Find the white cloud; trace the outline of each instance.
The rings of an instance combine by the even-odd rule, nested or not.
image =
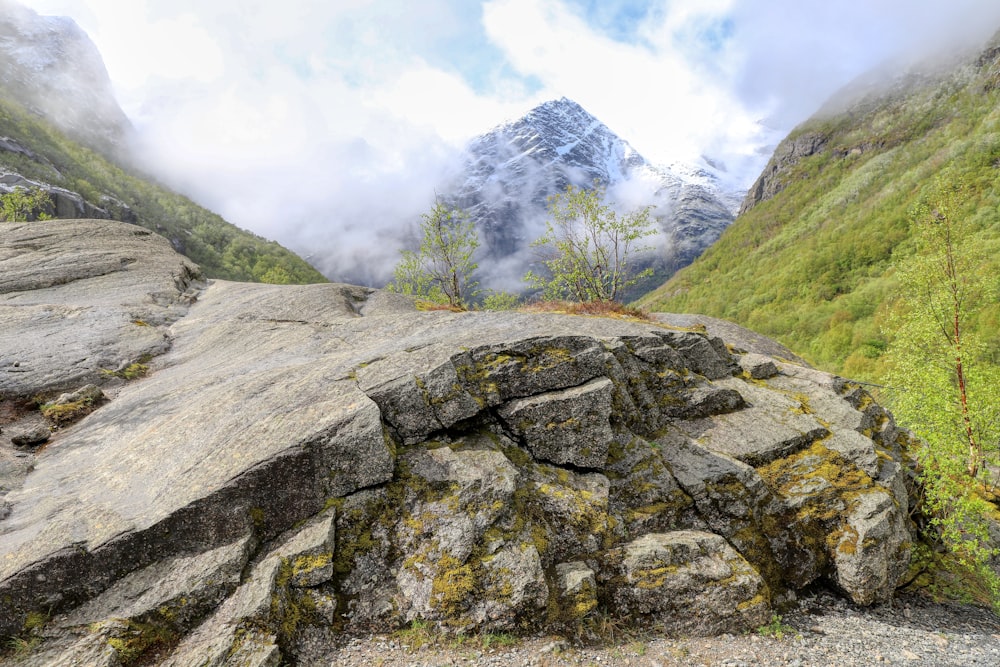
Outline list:
[[[470,138],[489,128],[482,119],[491,118],[493,123],[502,119],[505,112],[515,112],[521,110],[522,105],[506,103],[500,100],[480,96],[461,78],[430,66],[422,62],[416,62],[384,85],[372,90],[364,96],[366,103],[373,108],[396,111],[405,122],[434,130],[441,137],[459,148]]]
[[[493,0],[485,5],[484,18],[489,36],[520,71],[544,81],[548,88],[579,102],[652,161],[696,160],[703,152],[725,161],[740,160],[760,146],[765,137],[757,122],[763,111],[748,108],[726,87],[727,83],[690,60],[684,29],[694,23],[721,16],[731,3],[718,0],[706,3],[678,3],[665,12],[653,12],[639,29],[640,37],[633,45],[616,41],[595,30],[559,0]]]
[[[218,43],[193,11],[176,13],[157,19],[148,0],[130,0],[126,3],[114,0],[89,0],[85,3],[71,0],[25,2],[42,13],[65,13],[73,16],[98,44],[103,58],[111,71],[117,88],[127,91],[143,85],[147,80],[159,78],[200,82],[214,81],[225,74],[224,55]]]

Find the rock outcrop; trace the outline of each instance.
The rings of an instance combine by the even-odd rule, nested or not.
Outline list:
[[[0,195],[8,194],[17,190],[43,190],[48,196],[49,202],[29,214],[28,219],[32,220],[44,214],[51,218],[60,218],[73,219],[77,218],[118,220],[124,222],[135,223],[139,220],[131,207],[111,195],[100,195],[100,207],[88,201],[80,194],[71,190],[53,185],[45,181],[28,179],[14,172],[0,173]],[[25,149],[33,160],[43,163],[47,163],[46,159]],[[0,152],[5,150],[4,144],[13,142],[0,137]]]
[[[837,377],[751,352],[733,353],[719,337],[656,323],[550,314],[419,312],[408,298],[348,285],[277,286],[199,281],[197,269],[158,238],[132,226],[96,220],[0,226],[0,293],[5,311],[0,332],[0,392],[6,421],[37,419],[23,403],[97,383],[109,399],[29,453],[2,441],[4,460],[28,460],[20,474],[0,478],[0,635],[42,638],[23,659],[26,665],[119,665],[144,660],[166,665],[275,665],[294,661],[301,628],[319,623],[345,632],[394,628],[418,618],[454,632],[577,628],[607,617],[687,634],[743,631],[766,623],[776,606],[810,583],[825,582],[861,605],[889,598],[908,561],[907,497],[895,423],[863,390]],[[149,368],[145,377],[126,382],[123,370],[138,362]]]
[[[788,170],[802,160],[823,150],[830,139],[819,132],[803,132],[791,135],[780,143],[761,174],[747,193],[739,209],[741,215],[763,201],[771,199],[788,185],[783,178]]]

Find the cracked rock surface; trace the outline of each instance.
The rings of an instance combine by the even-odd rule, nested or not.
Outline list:
[[[155,332],[159,347],[147,348],[149,375],[115,385],[110,401],[55,433],[6,488],[0,475],[0,636],[41,637],[23,664],[166,664],[295,665],[298,636],[318,625],[344,631],[386,630],[420,619],[448,631],[521,631],[573,627],[607,616],[684,633],[740,632],[766,623],[776,603],[813,582],[826,582],[860,605],[886,600],[906,566],[911,541],[897,431],[891,417],[858,388],[838,378],[762,355],[733,353],[720,338],[656,323],[550,314],[419,312],[408,298],[348,285],[281,286],[190,281],[197,271],[162,242],[117,222],[72,222],[93,246],[93,267],[83,257],[65,262],[68,280],[32,278],[27,268],[3,284],[0,307],[11,310],[1,333],[42,359],[50,338],[30,338],[33,309],[48,309],[52,344],[84,336],[80,322],[92,308],[122,314],[100,339],[116,350],[132,343],[130,327]],[[1,387],[0,399],[10,404],[47,390],[69,391],[111,379],[79,368],[103,369],[102,344],[93,343],[73,365],[54,354],[43,372]],[[8,276],[7,264],[53,266],[79,250],[74,234],[40,233],[32,225],[0,229],[0,275]],[[126,241],[137,245],[132,263],[114,262]]]

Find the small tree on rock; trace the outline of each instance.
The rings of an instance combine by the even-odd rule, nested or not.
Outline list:
[[[21,186],[15,186],[11,192],[0,195],[0,219],[11,222],[21,222],[28,221],[37,212],[37,220],[46,220],[51,217],[45,212],[45,208],[51,204],[50,196],[46,191],[40,188],[25,188]]]
[[[401,259],[394,269],[394,278],[387,289],[458,308],[467,308],[478,293],[478,283],[471,279],[478,266],[473,260],[474,253],[480,244],[474,223],[463,210],[451,208],[438,201],[429,213],[421,215],[421,243],[418,251],[403,250]]]
[[[903,294],[884,329],[891,342],[887,353],[888,383],[897,389],[891,395],[891,405],[900,423],[912,429],[924,443],[917,449],[923,495],[923,511],[941,539],[962,564],[978,570],[991,589],[995,604],[1000,606],[1000,578],[990,568],[989,529],[985,520],[991,507],[975,490],[977,476],[985,482],[998,462],[995,447],[1000,435],[1000,370],[990,357],[990,351],[971,324],[985,307],[995,303],[998,296],[998,277],[982,268],[988,264],[984,246],[970,219],[968,188],[939,180],[931,195],[911,210],[911,233],[917,244],[916,254],[896,263]]]
[[[985,456],[984,443],[994,444],[1000,436],[1000,377],[972,323],[983,307],[995,302],[998,295],[998,278],[983,269],[988,259],[964,208],[969,197],[966,188],[939,181],[932,196],[916,205],[911,212],[911,231],[917,243],[917,254],[896,265],[903,289],[902,298],[885,332],[893,339],[888,352],[890,384],[907,388],[894,401],[896,411],[941,455],[963,462],[966,474],[973,479],[982,471]]]
[[[635,274],[629,262],[636,253],[648,250],[649,246],[638,245],[642,239],[656,233],[650,214],[651,207],[646,207],[621,215],[604,202],[605,191],[602,187],[589,190],[568,186],[565,192],[551,198],[546,233],[531,245],[544,249],[542,261],[547,270],[548,277],[530,271],[524,278],[533,287],[542,289],[545,299],[565,299],[582,302],[619,300],[626,289],[652,273],[651,268]]]

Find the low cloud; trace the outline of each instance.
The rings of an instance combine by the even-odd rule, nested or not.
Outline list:
[[[280,3],[247,3],[241,0],[24,0],[40,12],[71,15],[89,32],[104,55],[121,103],[140,133],[143,164],[160,178],[231,221],[302,253],[328,276],[381,284],[413,226],[457,167],[456,154],[469,138],[546,100],[566,96],[578,102],[653,162],[691,161],[705,155],[725,165],[732,185],[747,187],[758,174],[775,143],[851,79],[887,60],[981,44],[1000,24],[1000,4],[992,0],[852,0],[835,4],[794,0],[676,0],[645,3],[582,3],[575,0],[429,0],[417,4],[404,0],[290,0]]]

